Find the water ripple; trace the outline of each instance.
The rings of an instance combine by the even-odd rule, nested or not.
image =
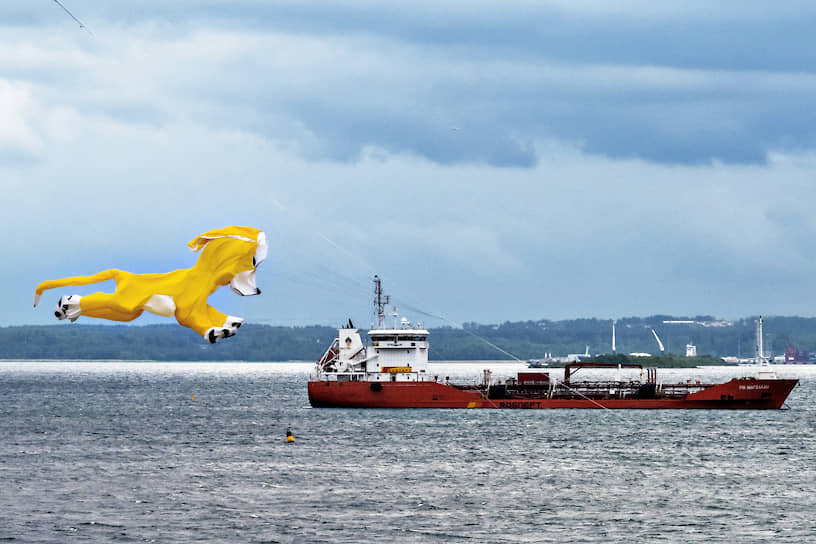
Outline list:
[[[309,408],[305,390],[310,366],[299,364],[36,363],[0,363],[0,540],[28,542],[84,541],[309,543],[314,542],[517,542],[522,543],[639,541],[656,542],[811,541],[816,477],[816,373],[802,369],[802,385],[789,400],[791,411],[757,412],[681,411],[604,411],[322,410]],[[695,379],[724,380],[733,369],[692,370]],[[451,366],[438,373],[452,376],[478,368]],[[288,427],[295,433],[295,444],[283,441]]]

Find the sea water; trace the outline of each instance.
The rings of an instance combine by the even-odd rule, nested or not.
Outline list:
[[[0,541],[29,542],[556,542],[816,542],[816,367],[777,366],[778,376],[801,378],[783,411],[431,410],[312,409],[305,388],[313,365],[300,363],[24,362],[0,362]],[[432,364],[431,373],[458,381],[477,380],[483,368],[492,368],[497,379],[523,368],[522,364]],[[747,367],[659,370],[660,380],[716,382],[756,372]],[[285,440],[287,429],[295,436],[292,444]]]

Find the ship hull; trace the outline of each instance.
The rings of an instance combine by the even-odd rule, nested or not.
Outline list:
[[[701,390],[684,395],[669,398],[658,395],[640,398],[553,398],[547,393],[501,398],[486,398],[483,388],[462,388],[452,385],[434,382],[311,381],[307,384],[311,406],[318,407],[369,408],[452,408],[533,409],[754,409],[780,409],[798,380],[785,379],[758,380],[741,378],[731,380],[722,384],[704,386]]]

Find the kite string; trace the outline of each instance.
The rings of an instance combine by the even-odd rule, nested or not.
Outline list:
[[[400,299],[403,305],[410,310],[426,316],[441,320],[455,327],[480,340],[496,350],[508,356],[512,359],[518,362],[524,362],[518,357],[481,336],[457,323],[443,316],[434,314],[423,310],[405,302],[404,299]],[[354,258],[361,262],[370,273],[373,267],[362,257],[356,253],[342,246],[333,240],[316,230],[312,229],[316,236],[328,244]],[[624,421],[628,422],[627,418],[623,417],[607,407],[585,395],[579,391],[562,382],[560,385],[577,395],[587,400],[598,407],[613,413],[617,417]],[[358,287],[363,287],[361,283],[357,280],[341,274],[333,269],[329,269],[329,272]],[[279,202],[276,202],[277,206],[282,210],[287,212],[291,215],[293,215],[291,211]]]
[[[437,315],[424,311],[409,304],[405,303],[403,305],[410,310],[423,315],[441,320],[461,330],[482,341],[491,347],[508,356],[512,359],[518,362],[525,362],[518,357],[470,330],[455,322],[443,316]]]
[[[94,37],[93,33],[87,25],[86,25],[80,20],[70,11],[66,7],[60,0],[53,0],[56,4],[60,6],[72,19],[78,23],[79,27],[85,30],[89,33],[90,36]]]
[[[405,306],[411,310],[418,313],[445,321],[452,325],[462,329],[462,330],[489,345],[495,349],[509,356],[519,362],[525,362],[514,355],[482,337],[454,322],[442,316],[435,315],[410,306],[406,304]],[[558,385],[564,388],[588,401],[598,407],[608,411],[613,412],[612,410],[568,385],[562,381]],[[627,422],[627,419],[616,413],[614,415]]]

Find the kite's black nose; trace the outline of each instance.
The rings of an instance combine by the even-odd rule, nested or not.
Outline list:
[[[256,294],[259,295],[261,294],[261,290],[258,288],[256,288]]]

